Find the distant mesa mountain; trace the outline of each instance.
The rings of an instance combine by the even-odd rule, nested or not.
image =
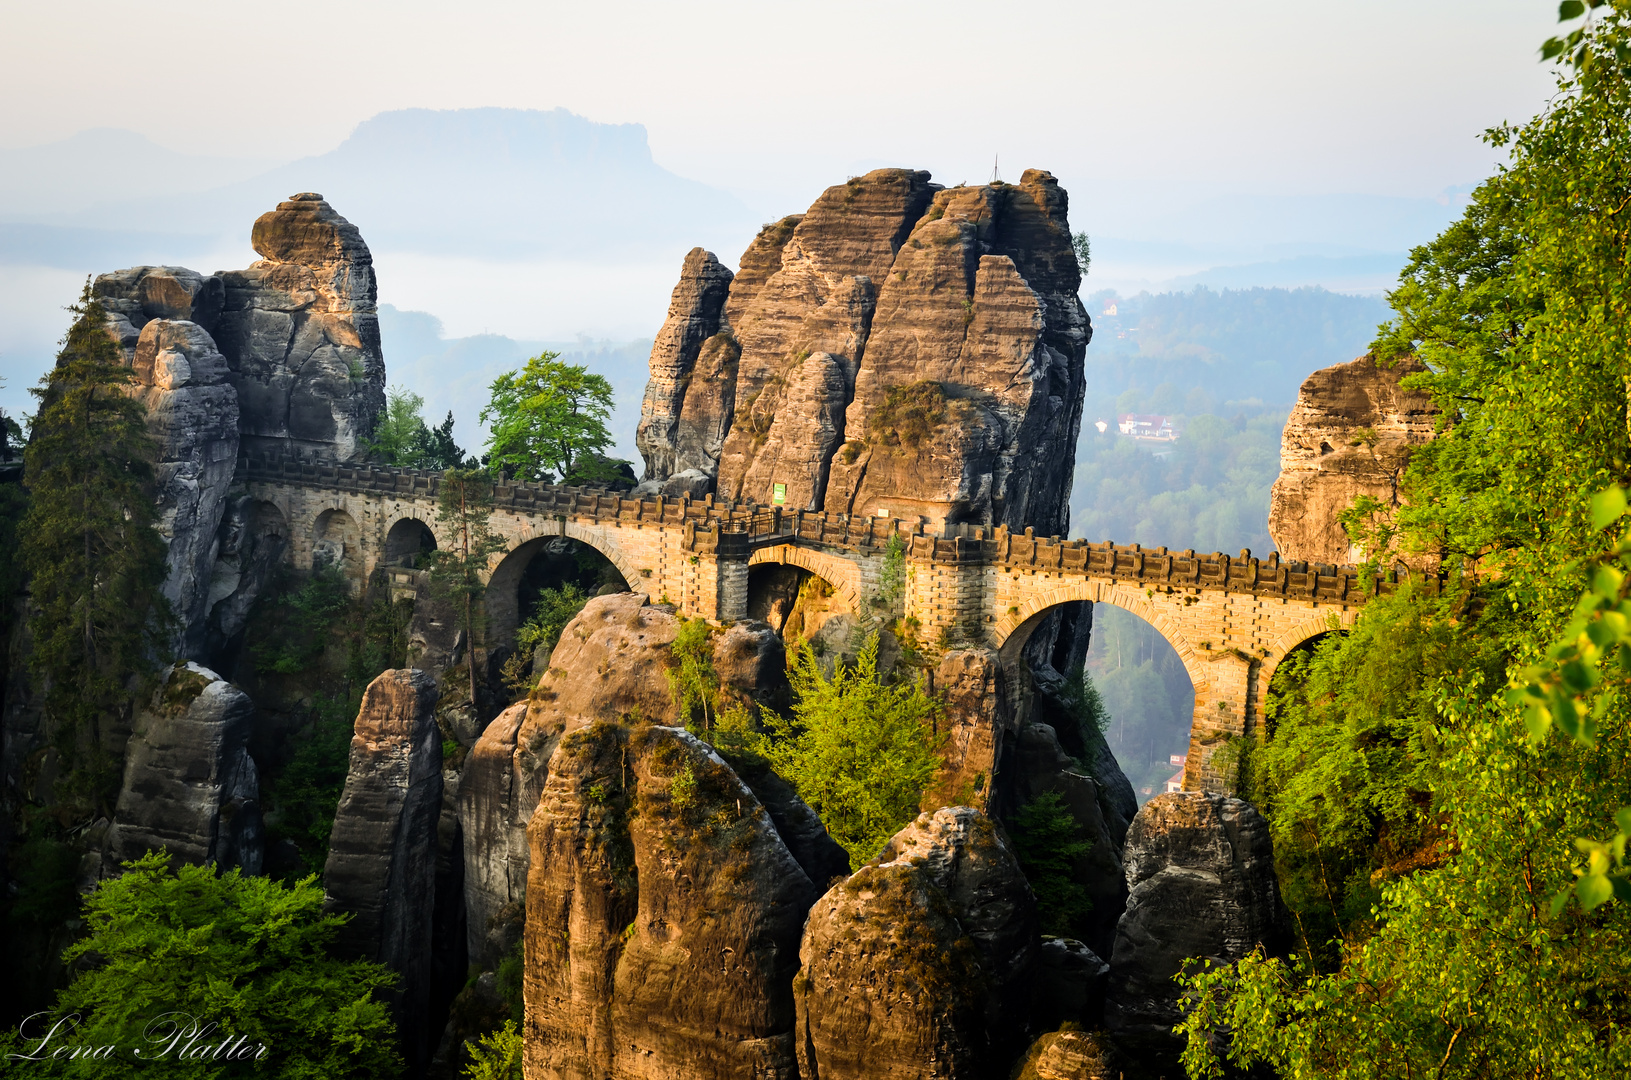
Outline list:
[[[364,230],[377,250],[492,259],[562,259],[604,261],[660,256],[689,247],[700,234],[746,238],[757,224],[735,196],[670,173],[653,161],[642,124],[600,124],[559,108],[551,111],[484,108],[446,111],[415,109],[386,112],[361,123],[339,148],[243,178],[215,159],[195,159],[166,151],[131,133],[101,133],[76,143],[72,153],[47,147],[5,153],[32,155],[34,179],[9,200],[0,221],[0,261],[79,266],[95,239],[86,232],[106,232],[109,244],[127,244],[131,232],[188,237],[195,250],[217,249],[240,238],[245,220],[293,191],[319,191],[337,210]],[[43,196],[30,202],[29,192],[51,186],[52,178],[94,176],[98,155],[106,155],[108,186],[99,190],[87,180],[42,212]]]

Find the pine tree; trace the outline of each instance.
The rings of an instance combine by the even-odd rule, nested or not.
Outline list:
[[[42,403],[24,459],[29,508],[20,528],[20,557],[31,582],[32,671],[42,686],[46,716],[65,762],[74,766],[73,779],[100,794],[113,768],[101,746],[107,721],[125,712],[143,678],[155,672],[172,614],[160,590],[166,574],[164,543],[155,528],[154,469],[157,448],[146,427],[144,407],[125,391],[131,380],[120,351],[105,329],[105,312],[86,284],[54,367],[32,391]]]
[[[485,591],[485,575],[490,555],[506,550],[505,540],[491,533],[489,525],[493,493],[491,480],[480,470],[449,469],[440,477],[438,521],[449,527],[452,541],[450,550],[436,552],[431,579],[436,592],[453,603],[459,628],[465,632],[471,706],[477,708],[476,642],[485,622],[481,615],[481,604]]]

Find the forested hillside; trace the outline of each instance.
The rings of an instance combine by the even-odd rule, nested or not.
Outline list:
[[[1511,154],[1507,165],[1477,190],[1463,218],[1413,255],[1391,300],[1395,315],[1374,342],[1381,360],[1417,355],[1430,369],[1407,379],[1444,411],[1439,435],[1411,458],[1400,508],[1361,504],[1351,526],[1379,563],[1404,553],[1442,568],[1443,592],[1409,588],[1367,605],[1353,634],[1328,637],[1275,672],[1263,735],[1246,756],[1245,792],[1270,819],[1281,886],[1302,940],[1291,958],[1258,957],[1198,976],[1187,1063],[1192,1075],[1221,1076],[1219,1056],[1289,1077],[1622,1077],[1631,1073],[1631,969],[1624,963],[1631,913],[1624,847],[1631,824],[1631,718],[1626,485],[1631,479],[1627,418],[1631,152],[1631,13],[1593,3],[1594,19],[1545,47],[1559,62],[1559,92],[1546,112],[1521,127],[1497,127],[1486,138]],[[1560,12],[1572,24],[1586,8],[1571,1]]]

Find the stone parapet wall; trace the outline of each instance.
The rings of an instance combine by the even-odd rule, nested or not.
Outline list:
[[[952,647],[996,648],[1007,665],[1019,664],[1029,635],[1062,603],[1111,603],[1147,620],[1174,646],[1194,685],[1196,700],[1185,787],[1226,793],[1234,788],[1239,739],[1255,734],[1272,671],[1293,648],[1319,634],[1350,626],[1368,598],[1398,589],[1411,575],[1393,570],[1367,579],[1358,568],[1230,555],[1040,537],[999,527],[953,526],[930,536],[921,521],[846,516],[685,497],[627,498],[611,491],[508,482],[496,486],[491,529],[505,539],[507,551],[493,557],[488,607],[494,633],[503,637],[517,624],[514,589],[536,539],[564,536],[590,545],[608,557],[634,591],[674,605],[682,615],[729,623],[746,617],[750,567],[771,563],[799,566],[829,582],[846,608],[857,613],[877,606],[891,538],[900,540],[906,577],[903,594],[885,615],[900,615],[930,658]],[[360,578],[382,565],[391,529],[406,518],[421,521],[444,546],[452,540],[436,520],[439,479],[435,473],[242,457],[237,478],[255,498],[276,506],[289,526],[289,557],[297,568],[309,569],[318,557],[344,558],[347,570]],[[1431,575],[1417,580],[1435,593],[1444,583]]]

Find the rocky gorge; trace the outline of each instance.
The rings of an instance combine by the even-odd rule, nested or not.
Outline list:
[[[1063,610],[1017,659],[965,643],[915,642],[888,602],[846,611],[810,572],[784,567],[750,578],[749,619],[708,629],[706,654],[722,699],[747,711],[789,709],[789,654],[813,642],[830,670],[877,633],[886,678],[919,682],[940,704],[939,771],[882,852],[857,867],[792,784],[760,758],[690,730],[670,678],[687,619],[631,580],[587,600],[516,693],[483,708],[463,671],[466,648],[420,579],[399,597],[385,576],[359,583],[420,647],[418,665],[368,671],[345,723],[343,778],[320,869],[329,910],[352,916],[339,947],[399,973],[389,1001],[413,1075],[456,1076],[464,1040],[489,1032],[519,1005],[526,1078],[820,1078],[1176,1076],[1177,973],[1186,960],[1284,951],[1289,940],[1264,818],[1243,800],[1189,791],[1160,795],[1140,807],[1103,737],[1068,692],[1091,633],[1091,608]],[[1062,189],[1048,172],[1027,169],[1019,183],[941,188],[923,171],[884,168],[827,189],[807,211],[764,227],[732,271],[702,248],[688,253],[653,350],[639,431],[644,490],[862,517],[918,518],[926,524],[1068,531],[1069,451],[1080,432],[1087,319]],[[299,869],[268,832],[262,777],[295,753],[294,715],[326,694],[298,671],[279,677],[244,641],[270,604],[302,586],[285,567],[293,536],[234,481],[239,457],[250,452],[338,464],[362,459],[386,381],[371,256],[358,231],[316,194],[297,194],[255,221],[253,267],[205,276],[179,267],[136,267],[94,282],[161,450],[156,483],[177,657],[119,730],[122,773],[116,804],[76,839],[81,891],[147,850],[250,875]],[[1333,508],[1390,483],[1432,419],[1391,373],[1363,360],[1311,376],[1286,435],[1288,471],[1275,495],[1276,537],[1306,560],[1346,561]],[[1020,862],[1016,821],[1044,796],[1056,801],[1082,847],[1062,873],[1092,904],[1068,936],[1043,933],[1038,891]],[[21,661],[22,634],[7,661],[3,759],[8,822],[50,811],[53,759]],[[336,565],[348,558],[346,535],[311,538]]]

